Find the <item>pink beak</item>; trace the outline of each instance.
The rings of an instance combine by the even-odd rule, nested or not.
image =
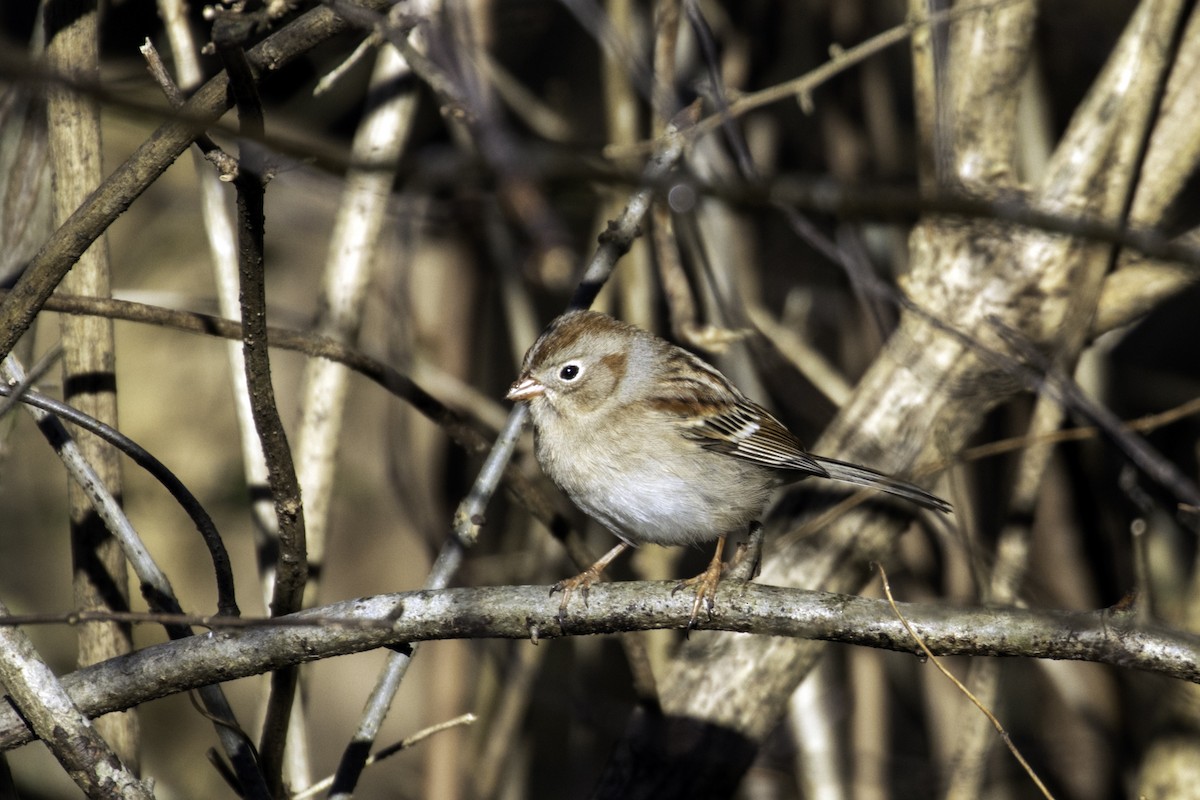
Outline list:
[[[527,375],[523,375],[514,382],[506,395],[506,399],[513,401],[527,401],[539,396],[545,392],[545,386],[535,379]]]

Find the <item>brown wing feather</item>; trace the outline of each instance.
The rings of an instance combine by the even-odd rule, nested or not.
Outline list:
[[[820,476],[827,476],[826,470],[804,450],[801,444],[789,430],[764,408],[746,398],[717,370],[683,351],[678,351],[675,358],[688,361],[688,367],[700,368],[716,379],[715,383],[690,377],[688,369],[670,369],[664,384],[669,391],[649,401],[659,410],[679,417],[683,435],[698,442],[706,449],[776,469],[798,470]],[[730,398],[737,398],[731,405]]]
[[[799,441],[772,414],[748,400],[738,405],[710,415],[689,427],[685,435],[700,442],[705,448],[773,468],[805,471],[822,477],[827,473],[803,448]]]

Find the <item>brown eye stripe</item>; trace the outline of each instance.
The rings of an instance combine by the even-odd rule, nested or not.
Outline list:
[[[599,362],[609,368],[615,378],[619,380],[625,375],[628,358],[625,353],[614,353],[602,357]]]

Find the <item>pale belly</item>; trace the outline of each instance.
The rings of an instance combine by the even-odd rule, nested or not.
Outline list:
[[[676,545],[711,541],[724,534],[742,531],[762,513],[775,482],[760,470],[731,457],[698,449],[679,454],[647,454],[643,448],[638,453],[593,451],[575,454],[568,464],[540,458],[547,473],[580,508],[628,542]]]

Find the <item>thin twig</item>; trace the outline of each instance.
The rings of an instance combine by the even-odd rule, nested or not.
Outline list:
[[[240,613],[237,604],[231,565],[227,550],[210,516],[197,499],[175,474],[153,455],[119,431],[89,415],[67,404],[33,391],[18,392],[19,387],[0,386],[0,396],[5,397],[6,402],[16,397],[18,401],[48,412],[65,419],[99,437],[124,453],[163,485],[189,516],[200,533],[213,562],[219,614],[236,616]],[[32,372],[20,386],[29,386],[32,379]]]
[[[960,456],[961,461],[970,461],[999,455],[1042,443],[1047,444],[1091,439],[1100,435],[1100,429],[1095,426],[1082,426],[1033,435],[1025,435],[1008,438],[973,447],[963,451]],[[1200,396],[1167,410],[1121,423],[1125,428],[1145,434],[1167,425],[1200,413]]]
[[[996,320],[996,331],[1017,354],[1020,362],[1013,361],[1013,373],[1023,379],[1031,390],[1047,394],[1065,407],[1083,415],[1099,428],[1108,439],[1148,476],[1176,495],[1179,500],[1193,506],[1200,506],[1200,487],[1160,453],[1146,440],[1127,428],[1111,409],[1089,397],[1070,376],[1046,360],[1042,354],[1016,331],[1009,329]]]
[[[219,150],[206,150],[204,143],[198,139],[199,149],[193,152],[204,227],[208,240],[220,311],[229,318],[240,319],[238,263],[235,228],[220,183],[236,179],[240,166],[234,158]],[[274,565],[263,566],[262,554],[275,551],[273,544],[279,533],[270,490],[267,466],[256,431],[242,348],[231,340],[225,349],[230,369],[230,379],[248,490],[260,571],[260,589],[268,605],[274,585]],[[204,80],[197,46],[188,17],[185,0],[158,0],[157,4],[172,50],[180,84],[188,91],[194,90]],[[286,748],[285,781],[291,785],[305,785],[312,779],[307,760],[307,744],[300,733],[301,727],[293,725],[289,730],[290,737]],[[155,72],[159,83],[170,98],[172,79],[163,67]],[[229,772],[213,753],[211,760],[224,776]],[[208,158],[218,169],[216,173],[203,167],[201,158]],[[254,746],[246,741],[246,750]]]
[[[233,182],[237,196],[240,294],[245,370],[255,425],[266,462],[276,520],[278,549],[273,568],[271,613],[284,616],[301,608],[308,571],[305,522],[300,486],[272,386],[266,318],[267,312],[264,251],[265,191],[269,168],[257,147],[240,147],[240,168]],[[248,32],[249,20],[235,14],[220,14],[213,28],[213,42],[225,67],[243,131],[252,139],[261,137],[264,125],[263,110],[253,69],[240,42]],[[272,673],[259,749],[263,772],[273,796],[281,793],[283,786],[283,753],[299,676],[297,667]]]
[[[405,642],[394,647],[369,697],[351,742],[344,750],[336,772],[330,794],[330,800],[350,798],[366,765],[366,757],[377,737],[387,713],[419,646],[418,642]],[[446,588],[461,565],[465,547],[459,539],[452,537],[445,542],[426,580],[425,591],[434,591]],[[399,603],[387,611],[390,619],[403,614],[404,606]]]
[[[881,564],[876,564],[888,604],[909,635],[918,645],[926,657],[986,716],[995,728],[1008,748],[1047,800],[1052,800],[1053,796],[1020,752],[1001,723],[990,710],[977,699],[973,693],[946,668],[914,629],[893,598],[886,572]]]
[[[958,7],[932,15],[925,19],[911,20],[874,36],[848,49],[838,49],[836,56],[823,65],[798,77],[753,93],[747,94],[733,100],[726,111],[716,113],[697,121],[693,134],[697,137],[710,133],[724,124],[725,118],[737,118],[761,107],[785,100],[797,98],[803,106],[812,108],[811,92],[843,72],[892,46],[908,40],[915,30],[952,21],[971,14],[992,12],[1000,5],[1023,0],[985,0],[971,5]],[[651,139],[628,146],[604,148],[604,156],[617,159],[647,154],[661,147],[661,139]]]
[[[685,143],[691,134],[691,127],[699,114],[699,106],[694,104],[679,113],[672,121],[661,139],[662,147],[654,153],[641,172],[642,179],[637,190],[633,192],[622,214],[616,219],[611,221],[598,238],[598,245],[569,304],[568,309],[584,309],[590,306],[611,273],[618,259],[628,251],[634,239],[641,235],[656,186],[665,183],[682,157]]]
[[[476,715],[472,713],[466,713],[452,719],[431,726],[403,739],[399,742],[385,747],[368,756],[364,765],[368,767],[374,764],[412,747],[433,735],[456,727],[474,724],[477,719]],[[330,776],[313,784],[307,788],[290,796],[290,800],[306,800],[333,786],[335,776]]]
[[[5,397],[0,403],[0,418],[4,417],[9,411],[18,406],[27,393],[32,392],[35,385],[62,356],[63,352],[61,345],[56,344],[39,359],[28,371],[20,382],[11,386],[0,385],[0,393]]]
[[[186,97],[171,77],[157,50],[148,38],[139,49],[146,61],[149,72],[158,84],[173,108],[178,109],[186,103]],[[238,173],[238,164],[236,159],[227,153],[206,134],[202,133],[195,137],[195,143],[205,158],[211,162],[218,170],[221,181],[229,182],[235,179]]]
[[[138,577],[144,595],[152,607],[163,608],[162,603],[167,603],[165,610],[178,611],[178,606],[170,607],[174,592],[166,575],[154,561],[141,538],[134,529],[115,496],[111,493],[83,455],[76,441],[56,417],[39,407],[28,404],[27,409],[67,469],[72,479],[86,494],[97,516],[120,545]],[[0,376],[11,383],[18,384],[25,380],[24,371],[14,356],[9,355],[0,366]]]

